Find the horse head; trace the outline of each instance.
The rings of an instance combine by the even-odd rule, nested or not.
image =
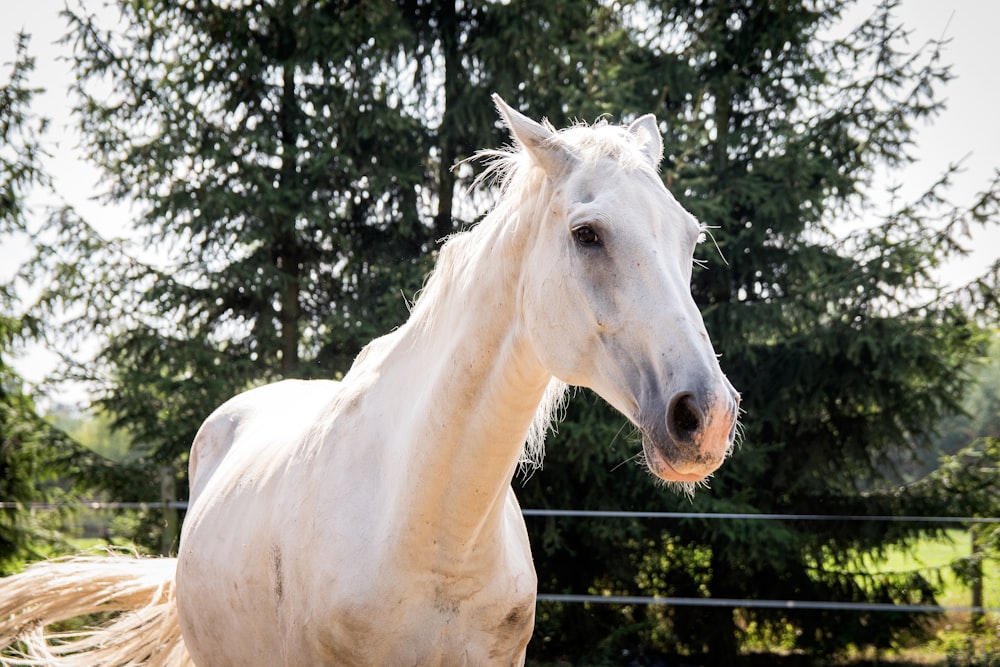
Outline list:
[[[524,327],[538,361],[559,381],[591,388],[632,421],[641,433],[646,464],[654,475],[669,482],[699,482],[716,470],[733,448],[740,398],[722,371],[690,289],[694,249],[702,233],[701,224],[672,197],[657,173],[663,150],[660,133],[653,115],[643,116],[626,128],[602,123],[559,131],[521,115],[495,96],[497,107],[534,173],[536,200],[530,222],[532,240],[526,249],[519,289]]]

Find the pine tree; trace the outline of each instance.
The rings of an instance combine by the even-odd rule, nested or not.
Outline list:
[[[317,4],[283,1],[259,6],[121,2],[121,22],[107,30],[82,10],[69,13],[79,84],[81,126],[93,159],[106,173],[110,198],[134,202],[138,209],[137,236],[144,250],[95,238],[71,211],[58,220],[70,239],[92,239],[82,250],[107,257],[108,273],[90,261],[90,274],[75,281],[88,308],[79,321],[97,325],[110,341],[100,357],[114,379],[101,402],[164,462],[181,461],[199,424],[214,407],[243,388],[281,377],[334,376],[345,369],[362,345],[406,316],[403,294],[412,294],[420,284],[433,232],[423,221],[420,193],[428,181],[426,133],[407,105],[413,87],[395,64],[408,35],[393,3]]]
[[[11,365],[11,359],[22,345],[40,334],[41,324],[22,314],[16,272],[0,284],[0,499],[5,504],[0,510],[0,575],[14,570],[26,559],[39,556],[40,549],[62,542],[60,536],[25,507],[30,503],[59,501],[112,480],[112,474],[102,462],[44,419],[24,381]],[[43,142],[47,122],[30,111],[31,100],[38,91],[28,84],[35,60],[28,52],[29,36],[19,33],[7,81],[0,84],[0,238],[6,244],[23,240],[29,233],[25,203],[31,189],[50,185],[42,166]]]
[[[7,503],[23,503],[43,501],[49,497],[44,484],[52,480],[62,468],[58,452],[46,450],[44,432],[38,427],[43,423],[30,396],[25,393],[22,380],[10,365],[9,358],[22,336],[22,324],[16,311],[17,303],[14,284],[0,284],[0,497]],[[29,36],[19,33],[16,45],[16,58],[12,64],[8,80],[0,86],[0,237],[10,240],[25,232],[24,203],[28,190],[46,180],[40,165],[41,151],[38,139],[44,132],[46,122],[30,114],[29,105],[35,91],[27,84],[35,63],[28,51]],[[6,572],[20,559],[32,553],[32,543],[38,539],[39,531],[27,512],[16,506],[5,506],[0,512],[0,573]]]
[[[103,380],[102,406],[129,427],[157,463],[172,462],[180,468],[197,427],[215,406],[248,386],[284,377],[338,377],[365,342],[400,324],[431,263],[438,241],[480,215],[475,203],[461,197],[474,172],[451,168],[476,150],[505,142],[488,96],[497,89],[515,102],[542,97],[521,84],[562,63],[566,43],[583,52],[581,40],[587,14],[579,3],[568,3],[554,15],[536,4],[373,2],[360,5],[283,0],[258,6],[120,2],[120,22],[107,28],[81,9],[67,12],[75,55],[82,132],[93,160],[105,173],[111,199],[132,202],[139,214],[132,242],[101,238],[70,209],[52,218],[71,263],[45,258],[38,264],[58,276],[45,302],[54,306],[68,299],[82,308],[76,323],[81,331],[98,331],[106,340],[98,368],[81,371]],[[522,105],[559,121],[567,112],[550,90],[544,104]]]

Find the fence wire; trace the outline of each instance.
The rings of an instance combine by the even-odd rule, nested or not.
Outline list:
[[[926,613],[1000,613],[1000,608],[976,606],[847,602],[825,601],[706,598],[639,596],[549,594],[537,594],[537,600],[542,601],[576,603],[634,605],[650,605],[782,609],[860,611]]]
[[[527,517],[540,516],[592,518],[659,519],[753,520],[820,521],[869,521],[959,524],[1000,524],[1000,517],[881,515],[802,514],[782,513],[745,513],[589,510],[553,509],[542,508],[534,509],[522,509],[522,514]],[[54,510],[75,508],[97,510],[139,509],[165,509],[188,510],[188,501],[118,502],[35,503],[21,503],[0,501],[0,509]]]
[[[777,600],[606,595],[587,595],[539,593],[537,601],[580,604],[657,605],[697,607],[714,607],[864,612],[929,613],[1000,613],[1000,607],[948,605],[908,604],[797,600]],[[785,513],[731,513],[585,510],[529,508],[521,511],[527,517],[541,516],[619,519],[687,519],[722,520],[847,521],[903,522],[970,525],[1000,523],[1000,517],[884,515],[797,514]],[[146,510],[162,509],[185,510],[189,507],[187,501],[46,503],[21,503],[0,501],[0,509],[19,509],[33,511],[66,509],[115,510],[131,509]]]

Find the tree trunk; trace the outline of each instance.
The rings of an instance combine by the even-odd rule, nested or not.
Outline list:
[[[455,175],[452,170],[457,157],[455,111],[460,91],[459,78],[461,70],[460,56],[458,52],[458,20],[455,2],[442,2],[438,7],[437,13],[441,44],[444,60],[444,82],[445,106],[440,126],[438,130],[438,146],[440,150],[440,163],[438,167],[439,197],[438,208],[434,221],[434,232],[439,239],[451,234],[454,230],[453,217],[453,204],[455,184]]]
[[[708,622],[705,631],[705,643],[708,648],[706,664],[712,667],[729,667],[735,663],[739,652],[736,623],[734,617],[734,609],[726,607],[710,608],[706,615]],[[713,576],[711,588],[713,597],[721,598],[730,597],[726,574],[732,566],[719,556],[714,548],[711,563]]]
[[[160,493],[164,520],[160,553],[165,556],[175,553],[179,532],[179,518],[177,508],[169,505],[177,500],[176,495],[176,483],[173,470],[169,465],[159,468]]]
[[[298,365],[299,355],[300,284],[302,267],[296,230],[295,203],[288,203],[279,209],[275,223],[282,232],[276,245],[276,265],[282,278],[278,293],[280,308],[277,314],[280,331],[281,373],[286,377],[292,375]],[[295,66],[287,63],[283,69],[282,78],[281,105],[278,113],[281,136],[282,156],[279,187],[280,194],[282,185],[289,184],[296,177],[297,161],[297,135],[295,121],[298,112],[295,85]]]

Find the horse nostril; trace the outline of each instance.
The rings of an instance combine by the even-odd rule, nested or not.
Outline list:
[[[667,420],[668,428],[671,434],[677,441],[687,443],[693,440],[702,427],[703,415],[696,405],[694,395],[688,392],[677,395],[673,400],[668,410]]]

